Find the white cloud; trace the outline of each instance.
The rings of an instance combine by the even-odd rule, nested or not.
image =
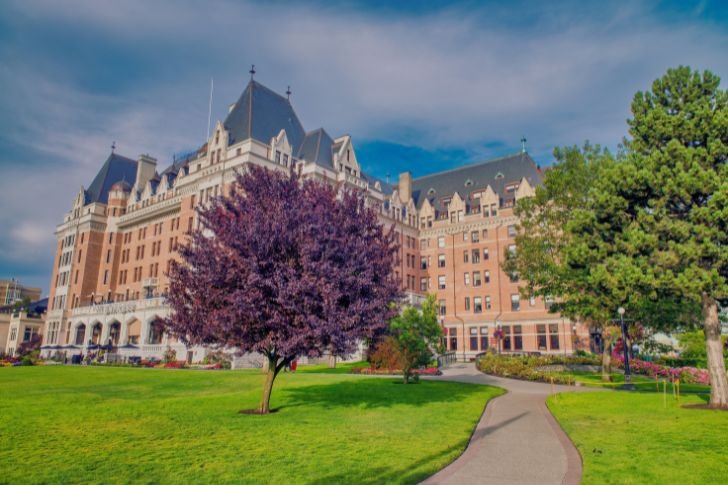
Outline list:
[[[48,228],[46,224],[28,221],[19,223],[10,230],[10,235],[18,244],[27,244],[33,246],[43,245],[54,238],[49,237]]]
[[[90,182],[115,139],[121,153],[133,157],[145,151],[168,163],[173,152],[201,144],[206,123],[208,78],[215,76],[215,115],[223,118],[228,104],[236,100],[245,85],[250,63],[256,63],[259,81],[281,92],[291,83],[295,108],[307,129],[323,126],[334,136],[350,132],[356,139],[377,139],[429,148],[464,147],[477,158],[477,147],[490,143],[517,146],[520,135],[527,135],[532,152],[543,156],[556,145],[579,144],[585,139],[613,146],[625,135],[631,97],[670,67],[683,63],[728,75],[728,33],[688,15],[679,23],[659,21],[659,4],[532,4],[527,7],[453,7],[418,15],[358,11],[318,5],[237,3],[229,0],[206,2],[68,0],[64,2],[27,0],[4,3],[4,16],[31,30],[59,30],[69,36],[82,31],[132,58],[144,58],[149,70],[117,70],[128,80],[123,89],[112,86],[88,86],[83,75],[41,49],[30,53],[11,43],[0,47],[2,107],[0,114],[0,146],[12,147],[12,154],[0,154],[0,206],[14,208],[0,215],[1,226],[13,228],[14,237],[0,241],[0,260],[38,258],[38,248],[31,244],[43,227],[49,238],[79,186]],[[106,65],[89,64],[85,69],[114,69],[115,58]],[[53,246],[46,241],[45,251],[52,257]],[[32,219],[29,226],[17,222]]]

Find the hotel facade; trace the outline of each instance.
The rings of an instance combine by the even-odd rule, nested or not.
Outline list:
[[[455,351],[458,359],[469,359],[493,346],[504,352],[569,353],[588,346],[589,329],[548,311],[548,302],[520,297],[518,277],[504,273],[500,267],[507,251],[515,251],[516,218],[512,210],[517,199],[532,195],[543,174],[525,150],[519,153],[417,178],[406,171],[393,184],[362,172],[352,138],[346,134],[333,139],[323,128],[305,131],[289,100],[251,79],[239,99],[230,106],[226,119],[216,123],[209,139],[198,149],[161,167],[149,154],[130,159],[112,151],[88,187],[80,189],[55,232],[57,242],[42,349],[47,356],[57,352],[86,353],[100,345],[110,345],[118,357],[160,358],[168,348],[176,351],[177,359],[193,362],[204,358],[208,349],[187,346],[161,331],[157,321],[171,313],[166,301],[169,263],[178,257],[177,249],[197,226],[196,208],[226,191],[241,168],[253,164],[280,171],[296,170],[303,176],[366,191],[369,203],[378,210],[382,224],[394,227],[401,247],[394,270],[410,303],[418,303],[428,292],[436,295],[448,350]]]

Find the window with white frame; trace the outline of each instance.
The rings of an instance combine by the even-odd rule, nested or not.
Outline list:
[[[474,297],[473,304],[474,313],[482,313],[482,298],[478,296]]]

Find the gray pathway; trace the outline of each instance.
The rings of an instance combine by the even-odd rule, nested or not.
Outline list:
[[[581,476],[581,460],[577,451],[545,406],[545,399],[552,391],[552,385],[500,378],[483,374],[472,364],[456,364],[444,370],[444,376],[428,378],[432,379],[493,385],[507,389],[506,394],[491,401],[478,424],[464,453],[453,463],[422,483],[431,484],[579,484]],[[591,388],[554,385],[552,392],[595,391]]]

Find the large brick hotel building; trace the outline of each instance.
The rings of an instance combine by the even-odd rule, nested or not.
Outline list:
[[[395,271],[411,302],[430,292],[437,295],[448,348],[456,351],[459,358],[468,358],[498,343],[494,337],[496,328],[503,330],[502,351],[520,352],[569,353],[589,336],[586,328],[547,312],[547,301],[520,297],[517,280],[499,268],[506,251],[513,250],[516,220],[512,212],[515,200],[531,195],[543,176],[527,151],[417,178],[403,172],[395,185],[363,173],[350,135],[333,138],[322,128],[305,131],[288,99],[251,80],[238,100],[231,106],[225,120],[216,124],[210,138],[199,149],[162,167],[149,154],[130,159],[112,151],[89,186],[76,193],[71,209],[56,228],[57,244],[44,339],[44,352],[85,352],[94,345],[111,343],[122,356],[160,357],[168,347],[177,351],[177,357],[195,361],[204,358],[206,348],[188,348],[160,331],[154,321],[170,312],[165,300],[169,262],[177,257],[176,248],[196,226],[195,208],[222,192],[234,179],[235,171],[250,163],[276,170],[297,169],[302,175],[366,190],[372,204],[379,208],[382,224],[394,225],[402,246]]]

